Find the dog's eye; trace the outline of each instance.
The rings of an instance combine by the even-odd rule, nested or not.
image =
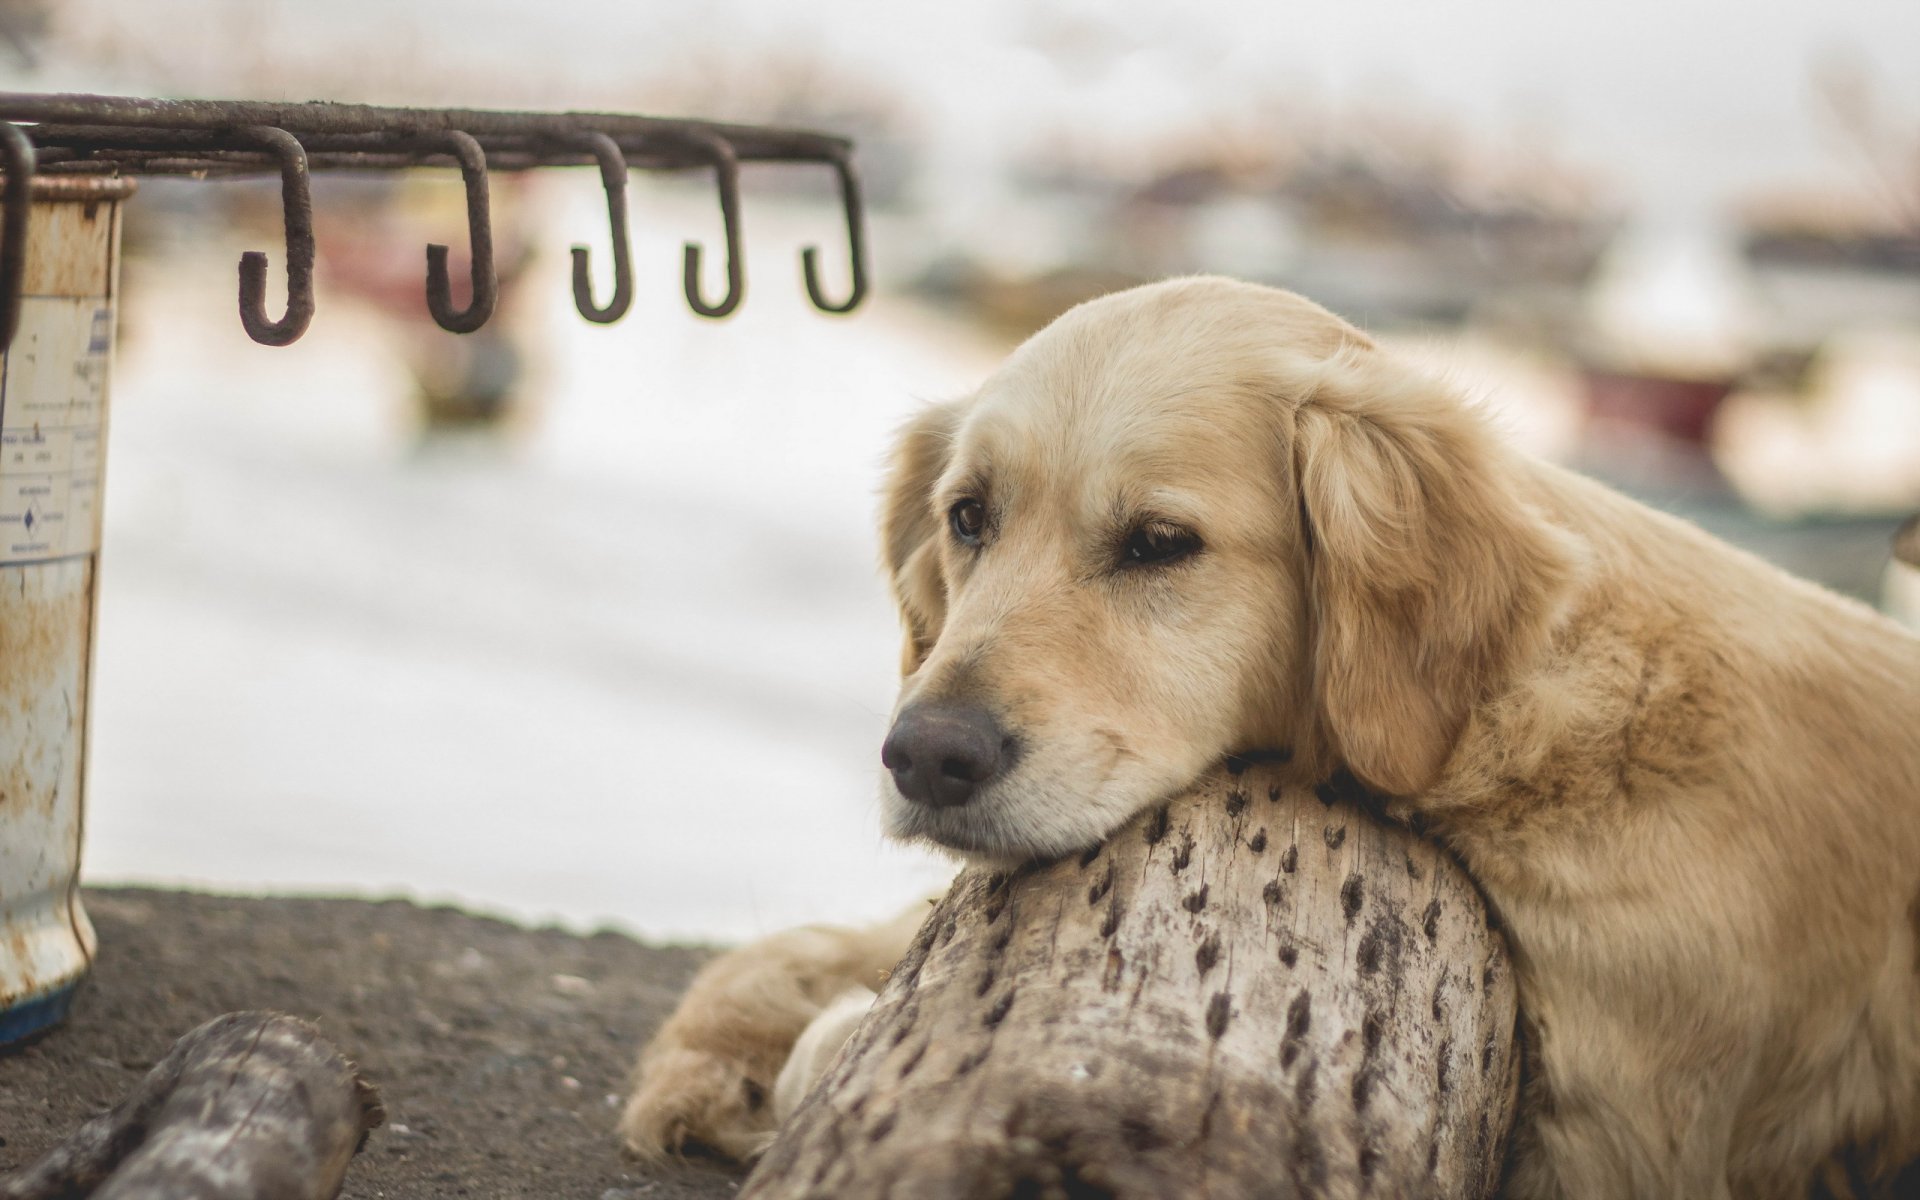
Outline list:
[[[1196,533],[1178,526],[1156,523],[1138,527],[1128,535],[1122,550],[1122,565],[1128,567],[1159,565],[1190,557],[1201,549],[1202,542]]]
[[[984,506],[977,500],[969,498],[956,502],[949,511],[949,523],[954,535],[960,542],[970,545],[977,544],[985,527],[986,517]]]

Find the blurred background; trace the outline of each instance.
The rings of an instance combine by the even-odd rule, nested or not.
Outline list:
[[[825,169],[748,168],[744,176],[750,292],[731,320],[704,322],[680,301],[680,244],[721,237],[710,180],[634,176],[635,307],[616,327],[580,322],[566,288],[568,245],[605,246],[605,207],[590,170],[494,178],[504,298],[492,324],[465,338],[435,328],[421,298],[424,243],[465,241],[456,172],[318,181],[319,316],[291,349],[254,346],[234,316],[234,261],[249,247],[282,259],[274,185],[149,179],[128,208],[88,795],[86,877],[239,889],[400,894],[582,928],[610,924],[654,937],[736,938],[804,921],[879,917],[946,879],[947,864],[878,837],[876,787],[898,645],[870,531],[888,433],[920,403],[966,391],[1019,340],[1080,298],[1174,273],[1215,271],[1296,288],[1427,360],[1495,411],[1514,436],[1861,600],[1920,612],[1920,589],[1887,562],[1890,535],[1920,504],[1920,8],[1909,0],[1814,0],[1272,4],[990,0],[942,6],[778,0],[576,0],[0,0],[0,88],[477,107],[595,108],[822,127],[856,137],[872,215],[876,293],[850,318],[814,313],[799,288],[798,247],[819,244],[836,293],[845,283],[839,210]]]

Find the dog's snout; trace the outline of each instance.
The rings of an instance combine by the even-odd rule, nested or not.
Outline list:
[[[932,703],[911,706],[899,716],[883,745],[881,757],[902,795],[913,802],[936,808],[964,805],[977,790],[999,772],[1006,758],[1007,738],[998,723],[985,711],[970,706]]]

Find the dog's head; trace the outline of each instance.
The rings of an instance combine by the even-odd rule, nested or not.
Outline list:
[[[883,548],[906,630],[903,685],[883,757],[891,777],[884,799],[888,831],[996,861],[1060,855],[1094,844],[1136,812],[1184,788],[1235,750],[1285,750],[1308,777],[1344,767],[1377,792],[1410,796],[1437,779],[1476,701],[1537,647],[1572,569],[1561,535],[1524,503],[1517,465],[1455,396],[1390,357],[1334,315],[1289,293],[1216,279],[1190,279],[1123,292],[1076,308],[1029,341],[971,398],[926,410],[903,431],[885,501]]]

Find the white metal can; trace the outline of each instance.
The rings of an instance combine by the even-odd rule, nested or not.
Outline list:
[[[91,961],[96,942],[78,893],[109,374],[113,331],[121,202],[133,191],[131,181],[108,178],[36,178],[18,331],[0,366],[0,1044],[27,1036],[61,1019]]]

